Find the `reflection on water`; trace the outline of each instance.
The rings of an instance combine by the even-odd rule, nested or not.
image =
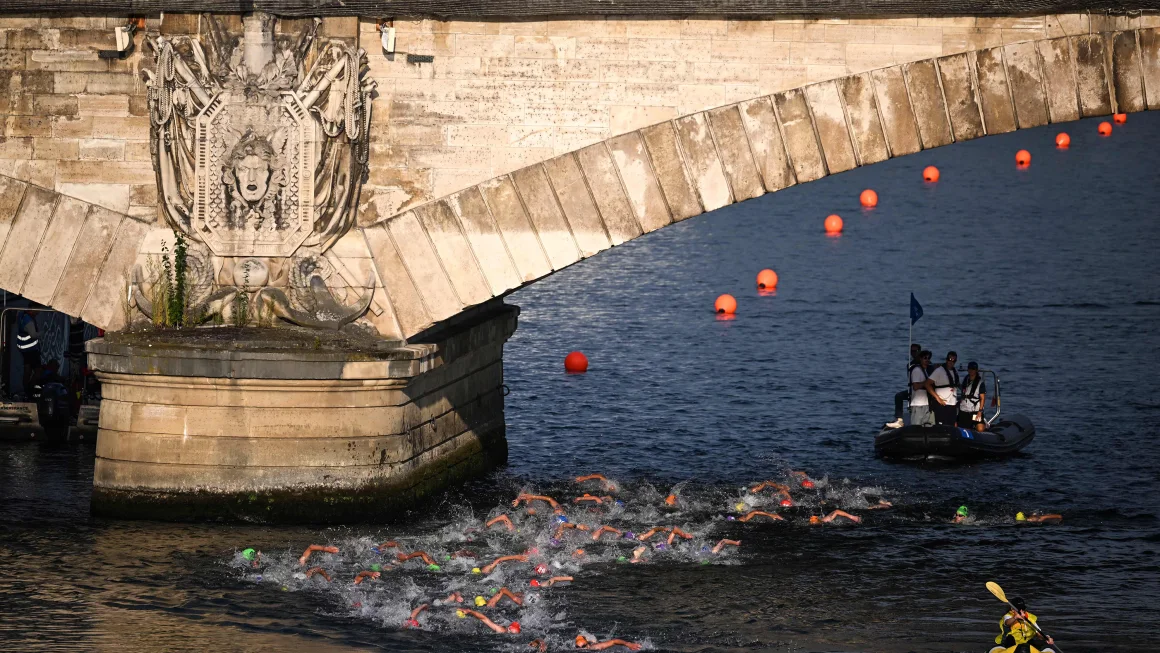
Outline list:
[[[1111,139],[1098,139],[1090,121],[1067,126],[1073,146],[1058,152],[1049,128],[991,137],[835,176],[675,225],[574,266],[510,298],[522,307],[521,325],[504,352],[511,467],[489,481],[452,493],[392,527],[315,528],[106,522],[88,517],[92,449],[0,444],[0,647],[15,650],[520,650],[541,633],[559,650],[578,632],[644,641],[659,651],[977,651],[989,648],[1002,608],[982,587],[989,579],[1024,597],[1066,651],[1136,651],[1160,626],[1160,508],[1156,500],[1160,382],[1153,369],[1160,358],[1160,272],[1156,264],[1160,116],[1134,115]],[[871,434],[892,415],[891,397],[904,385],[909,292],[926,308],[914,338],[940,356],[948,349],[998,371],[1004,383],[1004,409],[1030,415],[1040,434],[1023,457],[970,465],[906,465],[872,459]],[[497,618],[521,620],[524,637],[494,636],[442,609],[423,619],[425,630],[399,628],[408,609],[456,587],[488,591],[493,583],[526,584],[533,572],[516,566],[499,578],[475,580],[460,560],[437,572],[408,566],[357,588],[349,582],[356,570],[375,563],[371,545],[389,539],[442,556],[466,547],[491,556],[535,546],[577,578],[524,608],[497,611]],[[570,498],[584,490],[567,479],[597,470],[623,482],[621,513],[569,511],[570,517],[632,529],[666,519],[695,535],[693,542],[650,554],[649,564],[617,563],[631,542],[588,545],[583,561],[552,545],[547,515],[518,515],[519,535],[465,533],[503,510],[522,488]],[[789,468],[806,470],[825,483],[785,510],[789,523],[728,521],[750,482],[784,477]],[[310,543],[339,545],[342,555],[318,559],[335,573],[333,584],[297,578],[296,556]],[[806,518],[837,506],[865,517],[862,525],[808,527]],[[1016,526],[1011,518],[1017,510],[1063,512],[1059,526]],[[714,320],[712,300],[726,291],[739,299],[736,319]],[[578,348],[592,363],[586,375],[564,375],[562,356]],[[752,279],[765,266],[781,277],[776,294],[758,295]],[[742,540],[741,549],[710,557],[701,549],[724,537]],[[248,545],[263,550],[266,567],[257,573],[237,556]],[[831,212],[844,216],[844,234],[827,239],[820,223]],[[865,511],[864,493],[879,493],[896,504],[892,511]],[[1015,171],[1011,153],[1026,146],[1035,157],[1031,168]],[[878,208],[861,210],[857,194],[867,186],[879,192]],[[922,184],[919,170],[932,163],[943,172],[938,185]],[[959,504],[970,505],[973,524],[946,523]],[[676,485],[684,503],[673,513],[660,506]]]

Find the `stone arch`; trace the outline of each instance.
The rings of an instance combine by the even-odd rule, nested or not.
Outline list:
[[[408,338],[589,256],[673,223],[747,199],[886,159],[993,134],[1096,116],[1160,109],[1160,29],[1151,28],[1028,41],[906,63],[809,85],[703,111],[632,131],[484,182],[362,228],[402,337]]]

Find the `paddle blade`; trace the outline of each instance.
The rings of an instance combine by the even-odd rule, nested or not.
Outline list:
[[[1007,603],[1007,599],[1003,590],[998,584],[992,581],[993,582],[987,582],[986,586],[989,591],[1000,600]]]

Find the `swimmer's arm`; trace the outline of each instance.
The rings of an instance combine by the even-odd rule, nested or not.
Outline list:
[[[641,646],[640,644],[630,642],[618,639],[612,639],[604,642],[590,644],[588,648],[592,650],[604,650],[616,646],[623,646],[633,651],[640,650]]]
[[[508,515],[500,515],[485,523],[485,527],[489,528],[497,524],[503,524],[510,532],[516,530]]]
[[[496,567],[504,562],[513,561],[525,562],[529,559],[527,555],[510,555],[508,556],[501,556],[491,563],[482,568],[482,572],[489,575]]]
[[[477,619],[496,633],[503,634],[507,632],[505,628],[496,624],[486,616],[474,610],[461,610],[466,615],[472,616]]]
[[[512,593],[507,587],[502,587],[487,603],[488,607],[494,607],[505,597],[517,605],[523,605],[522,594]]]
[[[753,510],[737,521],[746,522],[758,516],[764,516],[774,520],[785,520],[780,515],[758,510]]]
[[[331,581],[331,578],[327,572],[320,567],[312,567],[305,572],[305,575],[308,579],[316,574],[320,575],[324,578],[329,582]]]
[[[414,620],[417,619],[418,615],[424,611],[428,610],[429,606],[428,604],[423,604],[411,611],[410,615],[410,619]]]
[[[859,517],[842,510],[838,509],[831,512],[830,514],[823,518],[823,521],[830,522],[834,521],[836,518],[841,517],[845,518],[856,523],[859,523],[863,520]]]
[[[362,582],[368,578],[372,579],[376,579],[380,578],[381,573],[376,571],[360,571],[354,579],[354,584],[358,586]]]
[[[621,531],[610,526],[604,525],[599,528],[593,533],[592,538],[594,540],[599,540],[601,536],[605,533],[612,533],[618,536],[622,535]]]
[[[670,530],[670,529],[663,527],[655,527],[644,533],[638,536],[638,540],[643,541],[647,540],[654,535],[659,532],[666,532]]]
[[[633,558],[630,562],[637,563],[642,561],[641,557],[647,550],[647,546],[640,546],[633,550]]]
[[[549,587],[558,582],[571,582],[574,580],[572,576],[556,576],[549,579],[546,583]]]
[[[713,547],[712,552],[715,553],[719,553],[726,545],[739,547],[741,544],[741,540],[736,540],[722,539]]]
[[[305,551],[299,559],[299,566],[305,566],[312,553],[317,552],[322,552],[334,554],[339,554],[339,549],[334,546],[327,546],[312,544]]]
[[[575,498],[573,501],[574,503],[589,502],[594,502],[600,504],[603,502],[601,498],[589,495],[590,494],[584,494],[583,496]]]
[[[583,476],[579,476],[575,478],[575,482],[583,482],[593,480],[607,481],[607,479],[604,475],[600,474],[591,474]]]

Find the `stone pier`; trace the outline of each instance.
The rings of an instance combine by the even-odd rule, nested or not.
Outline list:
[[[116,334],[89,343],[90,362],[104,385],[91,508],[101,516],[174,520],[230,520],[328,523],[387,519],[433,493],[504,464],[507,456],[503,410],[502,347],[515,329],[518,307],[492,305],[454,326],[410,344],[352,342],[340,336],[296,331],[223,328]]]

